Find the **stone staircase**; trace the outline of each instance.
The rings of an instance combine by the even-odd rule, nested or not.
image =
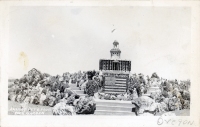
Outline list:
[[[119,115],[128,116],[126,115],[131,116],[129,115],[134,116],[136,115],[134,114],[136,113],[132,112],[132,108],[134,108],[134,106],[135,105],[131,104],[131,101],[127,101],[111,100],[105,100],[95,99],[96,103],[96,108],[95,115]],[[79,90],[79,88],[75,85],[77,84],[70,84],[70,88],[79,95],[81,96],[85,96],[84,92],[83,90]]]
[[[132,112],[132,108],[135,106],[129,101],[125,101],[111,100],[95,100],[97,105],[96,104],[96,108],[95,115],[121,115],[126,116],[128,115],[135,116],[135,114],[136,113]]]

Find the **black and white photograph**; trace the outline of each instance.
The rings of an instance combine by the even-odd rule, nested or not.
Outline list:
[[[9,15],[8,31],[9,31],[7,44],[8,48],[7,56],[7,88],[5,96],[7,105],[7,115],[10,116],[69,116],[96,117],[100,116],[119,117],[126,117],[134,119],[140,116],[168,117],[179,117],[186,116],[190,117],[192,108],[191,101],[193,99],[191,87],[195,84],[192,79],[195,79],[191,68],[194,67],[192,56],[194,50],[192,46],[193,36],[192,27],[192,8],[188,6],[136,6],[132,5],[128,6],[71,6],[67,5],[59,6],[22,6],[10,6],[8,11]]]

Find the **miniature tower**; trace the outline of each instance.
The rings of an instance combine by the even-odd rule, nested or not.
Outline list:
[[[116,41],[113,42],[113,47],[110,51],[111,55],[111,59],[116,60],[120,59],[121,50],[120,50],[118,45],[120,44]]]

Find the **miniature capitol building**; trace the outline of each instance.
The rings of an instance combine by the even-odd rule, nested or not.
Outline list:
[[[119,48],[119,43],[116,41],[113,42],[113,47],[110,51],[111,57],[110,59],[100,59],[99,62],[99,68],[100,72],[103,76],[105,78],[104,82],[105,81],[103,92],[106,93],[115,93],[119,94],[127,92],[128,85],[128,81],[131,69],[131,61],[125,60],[120,59],[121,51]],[[153,85],[148,88],[147,93],[146,95],[148,96],[153,93],[156,93],[160,91],[160,87],[156,86]]]
[[[99,62],[99,69],[103,76],[104,76],[105,80],[105,84],[104,89],[103,91],[106,93],[123,93],[127,91],[127,87],[129,76],[131,69],[131,61],[126,60],[122,60],[120,59],[121,51],[118,46],[120,44],[116,41],[113,42],[113,47],[110,51],[111,55],[111,59],[100,59]]]

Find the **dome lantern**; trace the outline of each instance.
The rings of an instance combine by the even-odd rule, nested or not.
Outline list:
[[[111,55],[111,59],[115,59],[116,60],[120,59],[121,49],[120,51],[118,44],[119,46],[119,42],[117,42],[116,39],[113,43],[113,47],[110,51]]]

